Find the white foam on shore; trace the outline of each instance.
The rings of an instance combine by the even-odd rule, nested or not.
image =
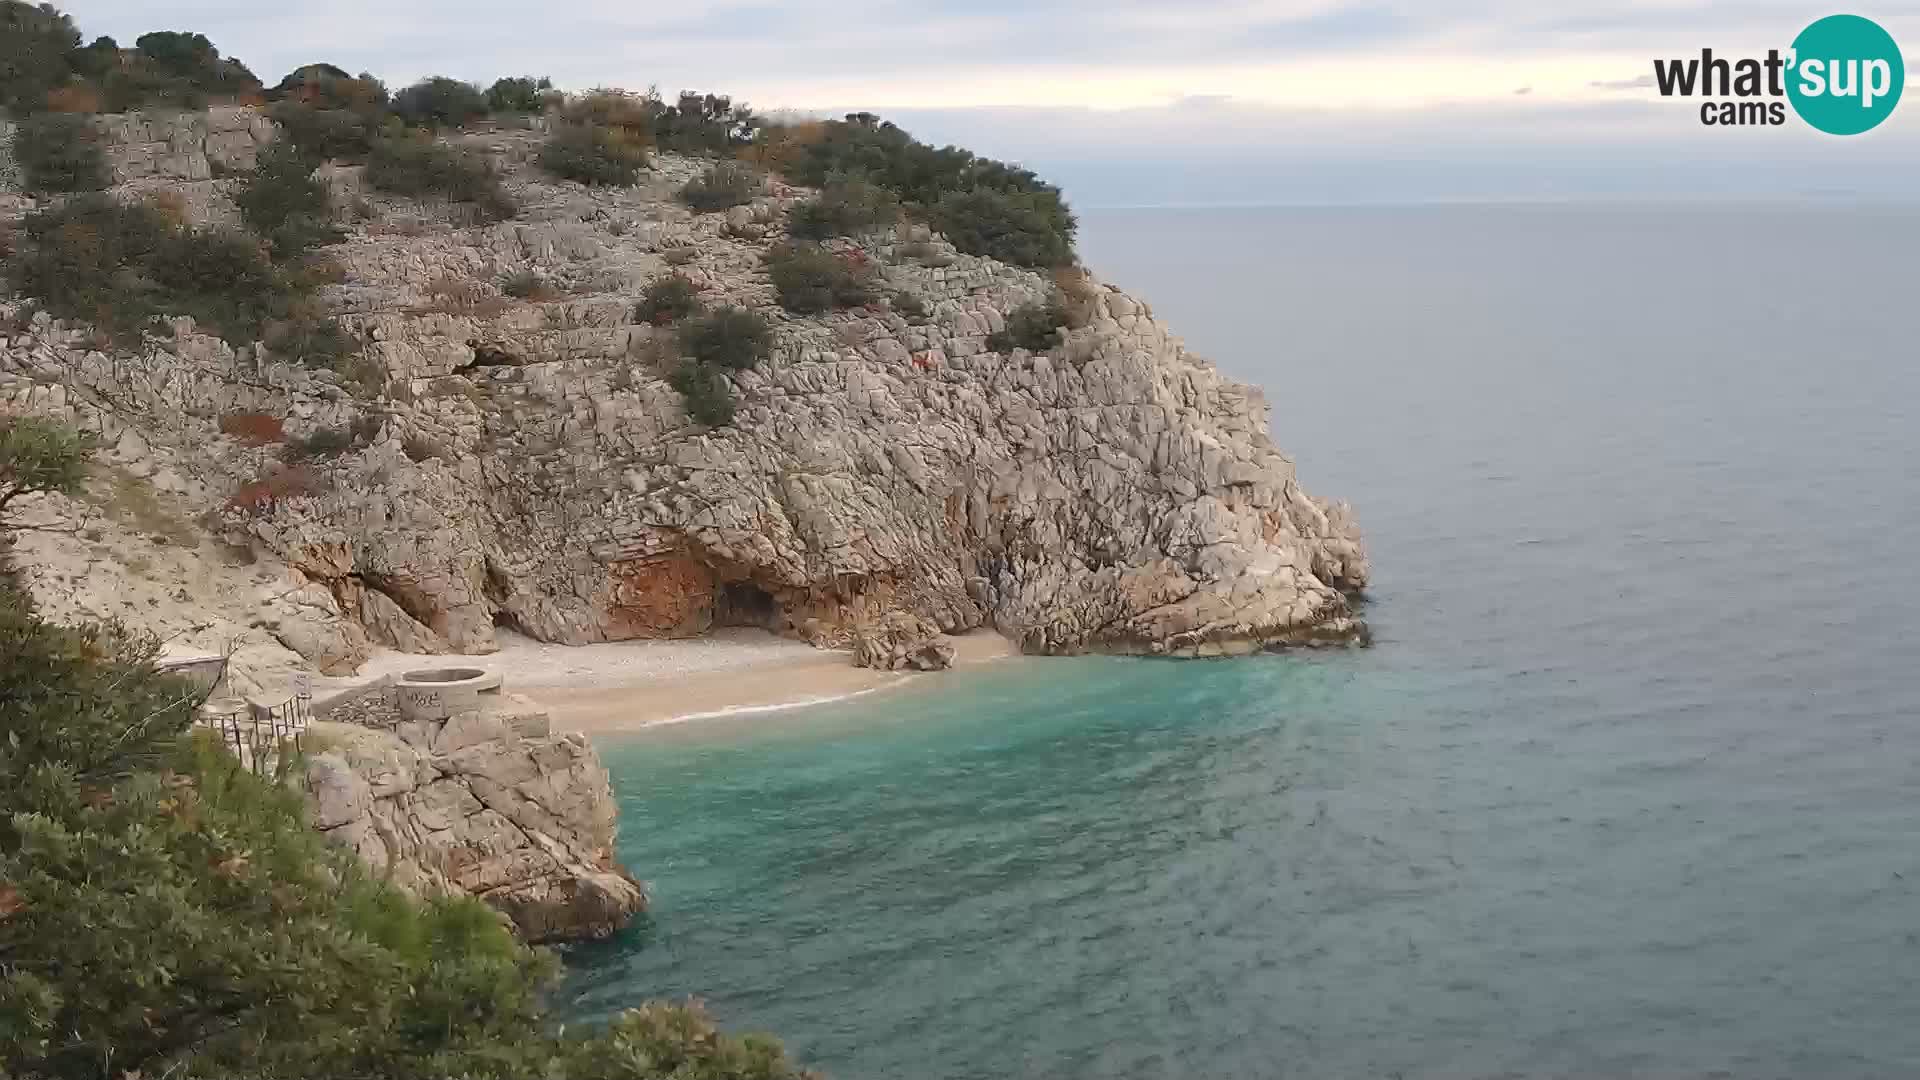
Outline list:
[[[643,730],[656,727],[676,725],[693,721],[776,712],[837,702],[868,695],[893,687],[897,682],[888,683],[839,694],[810,697],[768,704],[730,706],[718,709],[694,712],[642,723],[626,730]]]

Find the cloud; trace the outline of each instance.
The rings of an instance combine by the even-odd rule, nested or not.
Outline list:
[[[791,0],[679,0],[667,5],[623,0],[552,0],[534,12],[521,0],[329,0],[328,4],[263,6],[256,0],[169,0],[161,17],[150,0],[91,0],[76,16],[88,34],[110,33],[125,43],[153,28],[200,30],[271,83],[298,65],[322,60],[401,84],[431,73],[485,82],[504,74],[552,75],[562,87],[620,86],[715,90],[762,107],[829,115],[865,109],[894,118],[921,137],[1027,163],[1087,202],[1317,201],[1571,195],[1591,191],[1812,187],[1822,169],[1828,184],[1877,189],[1916,172],[1920,100],[1904,106],[1882,130],[1844,145],[1808,139],[1803,127],[1705,132],[1685,105],[1644,94],[1653,57],[1784,46],[1810,17],[1799,0],[1255,0]],[[1895,0],[1874,13],[1898,40],[1920,43],[1920,3]]]
[[[808,107],[855,96],[880,105],[991,104],[1132,105],[1218,93],[1296,104],[1320,97],[1328,107],[1392,105],[1408,96],[1428,101],[1493,100],[1527,85],[1542,99],[1600,93],[1597,83],[1667,52],[1784,43],[1807,19],[1801,0],[1566,0],[1545,8],[1534,0],[1059,0],[676,0],[671,4],[635,4],[628,0],[551,0],[532,17],[523,0],[333,0],[321,5],[262,6],[255,0],[177,0],[159,17],[152,0],[91,0],[77,16],[86,31],[131,40],[146,29],[199,29],[271,81],[298,65],[322,60],[403,83],[431,73],[484,81],[509,73],[551,74],[563,87],[618,86],[716,89],[771,106]],[[1906,1],[1881,18],[1898,38],[1920,40],[1920,9]]]
[[[1920,112],[1903,124],[1899,116],[1873,138],[1841,145],[1800,125],[1706,131],[1689,107],[1654,98],[1614,97],[1568,104],[1510,90],[1497,102],[1356,111],[1280,107],[1226,98],[1117,110],[1074,108],[894,109],[887,114],[918,137],[937,144],[954,143],[1031,168],[1064,187],[1069,200],[1080,206],[1397,203],[1457,200],[1631,198],[1776,197],[1836,187],[1877,197],[1911,198],[1911,177],[1920,171]]]

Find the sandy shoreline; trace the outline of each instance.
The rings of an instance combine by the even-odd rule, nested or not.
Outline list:
[[[591,734],[604,734],[709,717],[768,712],[881,691],[916,678],[913,673],[882,672],[852,667],[849,652],[822,649],[752,629],[727,629],[701,639],[622,642],[581,646],[548,645],[508,633],[500,634],[500,652],[483,656],[431,656],[383,652],[370,659],[354,678],[316,680],[316,693],[322,697],[403,670],[452,666],[475,667],[501,674],[509,690],[527,694],[548,708],[556,727]],[[957,669],[1018,655],[1012,641],[984,629],[953,638]]]

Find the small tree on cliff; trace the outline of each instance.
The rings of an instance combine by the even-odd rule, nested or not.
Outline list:
[[[47,94],[65,82],[72,73],[73,54],[79,47],[82,36],[69,17],[47,5],[36,5],[17,0],[0,0],[0,111],[9,111],[19,116],[47,108]]]
[[[87,477],[91,442],[74,431],[40,418],[0,415],[0,606],[13,601],[16,585],[10,559],[13,530],[19,526],[14,515],[32,497],[52,493],[75,494]]]
[[[19,501],[32,496],[53,493],[74,494],[87,477],[90,441],[67,427],[36,417],[0,416],[0,529],[5,529],[8,513],[16,509]]]

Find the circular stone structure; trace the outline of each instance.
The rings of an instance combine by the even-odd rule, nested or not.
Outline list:
[[[476,668],[456,667],[408,671],[397,677],[394,683],[396,705],[403,718],[416,721],[443,720],[455,714],[479,709],[479,694],[499,691],[503,681],[501,675]]]

